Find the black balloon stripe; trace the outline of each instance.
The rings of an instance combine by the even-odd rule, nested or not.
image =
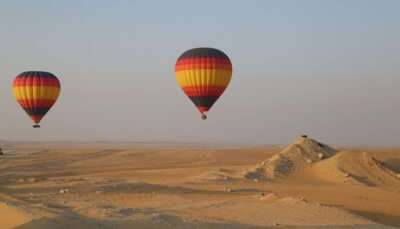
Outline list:
[[[228,59],[229,61],[229,57],[223,52],[217,49],[211,48],[196,48],[185,51],[178,59],[179,60],[189,58],[199,58],[203,57],[214,58],[219,58]]]
[[[28,115],[45,115],[49,110],[49,108],[24,108],[24,109]]]
[[[194,104],[198,107],[208,107],[208,108],[212,107],[214,103],[218,100],[219,96],[197,96],[199,97],[192,96],[194,97],[189,97]]]
[[[52,74],[52,73],[40,71],[27,71],[25,72],[24,72],[18,75],[17,78],[24,78],[35,77],[52,78],[58,78]]]

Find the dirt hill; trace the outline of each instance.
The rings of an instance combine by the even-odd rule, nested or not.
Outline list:
[[[345,183],[362,184],[372,186],[400,185],[400,174],[397,173],[385,166],[385,164],[379,161],[366,152],[356,152],[344,151],[326,160],[314,164],[310,170],[314,175],[323,180],[336,183]]]
[[[268,179],[281,178],[286,176],[291,173],[307,167],[312,163],[319,161],[323,159],[331,157],[337,153],[337,150],[329,146],[306,136],[303,136],[296,139],[293,143],[289,145],[279,153],[266,160],[259,163],[254,167],[244,172],[243,176],[248,179]]]

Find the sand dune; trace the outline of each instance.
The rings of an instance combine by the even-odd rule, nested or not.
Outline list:
[[[354,184],[362,184],[370,186],[400,186],[400,175],[388,168],[384,164],[373,157],[369,153],[363,152],[357,152],[345,151],[339,153],[333,157],[314,164],[311,169],[311,170],[317,177],[327,181],[338,183],[348,182]]]
[[[318,161],[322,159],[328,158],[336,154],[337,150],[331,147],[326,144],[321,143],[313,139],[306,137],[300,137],[280,152],[274,155],[270,158],[257,164],[256,166],[244,172],[243,177],[250,179],[268,179],[281,178],[286,176],[291,173],[298,171],[307,167],[312,163]]]
[[[396,186],[400,185],[400,173],[396,173],[393,169],[393,166],[388,166],[375,158],[370,153],[364,152],[359,152],[345,151],[339,152],[335,149],[327,145],[310,138],[300,137],[287,147],[280,152],[274,155],[268,159],[259,163],[254,167],[247,170],[242,174],[246,179],[265,179],[270,180],[276,178],[284,178],[290,175],[295,176],[317,177],[322,180],[335,183],[361,184],[369,186]],[[300,175],[295,174],[297,171]]]
[[[22,225],[31,221],[34,217],[28,213],[16,207],[8,205],[8,204],[0,202],[0,228],[4,229],[13,228],[17,226]]]

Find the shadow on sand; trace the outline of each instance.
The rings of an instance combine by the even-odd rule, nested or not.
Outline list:
[[[384,165],[390,169],[394,171],[399,173],[400,171],[400,158],[389,158],[384,161]]]
[[[130,229],[134,228],[143,229],[157,229],[161,228],[166,229],[266,229],[271,228],[294,229],[328,229],[333,228],[350,229],[361,228],[366,229],[391,228],[380,225],[338,225],[334,226],[316,225],[312,225],[290,226],[280,225],[272,227],[257,226],[253,225],[236,223],[232,222],[231,223],[201,222],[195,221],[189,222],[175,216],[164,214],[155,215],[147,219],[135,219],[133,218],[129,220],[102,220],[81,216],[70,212],[68,215],[54,218],[46,218],[46,217],[38,219],[17,227],[14,229],[44,229],[48,228],[67,229],[75,228],[84,229]]]

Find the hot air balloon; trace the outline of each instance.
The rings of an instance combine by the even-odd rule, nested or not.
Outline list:
[[[222,51],[212,48],[194,48],[183,53],[178,59],[175,66],[176,79],[179,85],[187,96],[188,96],[195,105],[201,114],[203,120],[207,118],[207,117],[204,113],[210,110],[210,109],[226,89],[231,79],[232,73],[232,65],[228,56]]]
[[[13,91],[18,103],[19,103],[35,124],[33,126],[35,129],[40,127],[39,123],[54,104],[59,96],[60,90],[60,83],[56,76],[48,72],[36,71],[28,71],[20,74],[16,77],[13,83]]]

